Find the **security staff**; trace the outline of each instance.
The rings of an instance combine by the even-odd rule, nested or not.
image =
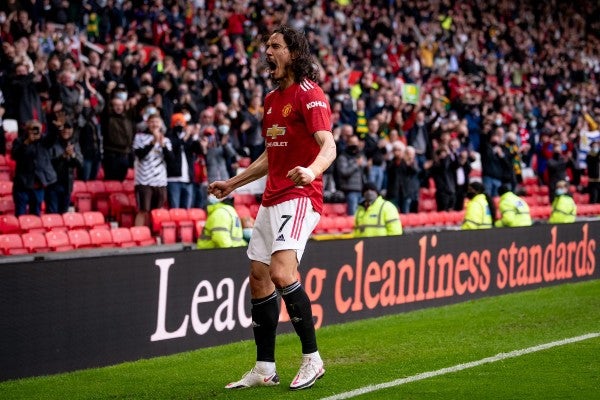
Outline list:
[[[220,201],[213,195],[208,196],[207,219],[201,235],[197,242],[197,249],[204,249],[238,247],[246,246],[247,244],[243,237],[243,229],[241,221],[234,207],[227,203],[232,201],[232,199],[227,199]]]
[[[467,203],[464,220],[461,229],[465,230],[486,229],[492,228],[493,224],[493,216],[495,211],[493,201],[485,194],[484,187],[480,182],[470,182],[467,191],[467,197],[470,201]]]
[[[569,186],[567,182],[563,180],[561,180],[556,183],[555,190],[555,197],[552,203],[552,210],[548,222],[552,224],[565,223],[571,223],[575,221],[577,212],[577,208],[573,198],[569,195],[568,190]]]
[[[509,185],[502,185],[499,189],[500,199],[499,203],[500,219],[495,222],[495,227],[515,227],[530,226],[532,225],[532,221],[529,207],[526,201],[511,191]]]
[[[362,192],[364,201],[358,207],[355,217],[354,237],[369,237],[386,236],[401,235],[403,232],[398,211],[394,204],[384,199],[380,196],[374,183],[369,182],[364,185]]]

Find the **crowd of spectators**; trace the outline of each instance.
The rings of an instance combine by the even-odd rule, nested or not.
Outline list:
[[[339,158],[325,175],[326,201],[348,201],[348,213],[355,212],[364,182],[370,182],[404,213],[418,210],[418,190],[435,182],[438,210],[462,209],[473,161],[481,160],[483,184],[488,195],[496,197],[499,186],[507,183],[514,191],[522,182],[524,169],[532,169],[542,184],[551,185],[566,178],[581,191],[580,175],[599,168],[587,165],[592,140],[599,140],[598,125],[600,119],[600,7],[596,1],[472,1],[428,0],[389,1],[257,0],[253,1],[167,0],[4,1],[0,6],[0,118],[17,120],[22,141],[29,141],[27,129],[36,125],[56,156],[71,160],[80,180],[95,180],[102,166],[105,179],[123,180],[141,152],[134,152],[134,136],[148,131],[147,118],[159,114],[168,142],[177,144],[175,167],[165,165],[169,187],[183,190],[183,206],[205,207],[207,182],[235,174],[242,158],[256,159],[264,149],[260,132],[263,96],[273,88],[263,57],[262,39],[282,22],[307,32],[320,73],[321,84],[330,100]],[[35,197],[46,183],[33,176],[21,190],[31,190]],[[417,87],[418,101],[403,96],[404,86]],[[65,141],[64,128],[73,127],[73,140]],[[182,197],[168,193],[171,202]]]

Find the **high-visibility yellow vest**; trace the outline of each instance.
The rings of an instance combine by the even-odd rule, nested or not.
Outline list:
[[[401,235],[403,231],[398,211],[394,204],[378,196],[376,200],[367,208],[363,205],[359,205],[355,215],[354,237],[371,237],[386,236]]]
[[[502,217],[494,223],[498,227],[512,227],[531,226],[532,222],[529,207],[525,200],[511,192],[506,192],[500,197],[499,208]]]
[[[577,208],[574,200],[570,195],[564,194],[555,197],[552,204],[552,210],[548,222],[553,224],[564,223],[571,223],[575,221],[577,213]]]
[[[243,237],[243,228],[239,217],[234,207],[223,203],[217,203],[208,206],[207,210],[208,216],[200,238],[197,240],[197,249],[203,249],[237,247],[247,246],[247,244]]]
[[[467,203],[464,220],[461,229],[465,230],[482,229],[487,229],[492,228],[492,216],[485,194],[478,194]]]

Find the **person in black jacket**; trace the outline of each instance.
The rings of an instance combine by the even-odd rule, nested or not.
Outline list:
[[[42,136],[42,125],[36,120],[31,120],[25,123],[24,131],[13,143],[11,154],[16,163],[15,175],[13,183],[13,198],[15,206],[15,215],[19,216],[27,213],[40,215],[46,187],[56,182],[57,176],[51,162],[50,153]]]
[[[364,174],[364,168],[366,164],[366,160],[359,147],[360,139],[355,135],[351,135],[347,142],[344,151],[339,154],[335,162],[335,166],[338,178],[339,188],[344,194],[347,206],[347,215],[354,215],[362,195],[362,190]]]
[[[73,126],[70,121],[66,121],[59,133],[59,136],[49,148],[51,161],[57,176],[57,181],[47,187],[45,192],[46,206],[46,212],[51,213],[64,213],[68,211],[73,187],[74,175],[76,169],[81,167],[83,161],[83,157],[78,143],[73,140]]]
[[[170,141],[172,146],[173,158],[165,158],[167,170],[167,194],[169,207],[174,208],[188,208],[192,207],[193,193],[194,161],[195,155],[200,152],[200,147],[199,142],[194,140],[192,126],[186,126],[187,122],[184,113],[174,113],[171,119],[171,127],[167,132],[166,136]]]
[[[504,138],[504,127],[498,126],[488,135],[481,135],[481,152],[482,174],[482,181],[485,188],[485,192],[492,198],[498,196],[498,190],[503,183],[511,183],[514,175],[512,161],[505,146],[502,145]]]
[[[587,188],[590,197],[589,204],[595,204],[600,203],[600,140],[597,140],[592,143],[590,151],[586,157],[586,161],[588,176],[589,180]]]
[[[456,201],[456,180],[455,176],[457,163],[451,156],[447,147],[440,147],[435,152],[435,156],[432,164],[429,170],[429,174],[434,180],[436,190],[435,195],[437,207],[437,211],[449,211],[453,209]]]

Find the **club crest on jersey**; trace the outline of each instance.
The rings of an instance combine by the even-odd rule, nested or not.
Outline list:
[[[292,109],[292,105],[289,103],[282,108],[282,116],[285,117],[286,117],[291,113]]]
[[[271,137],[272,140],[276,139],[278,135],[279,136],[285,135],[286,131],[286,130],[285,126],[281,127],[276,124],[266,130],[266,135]]]

